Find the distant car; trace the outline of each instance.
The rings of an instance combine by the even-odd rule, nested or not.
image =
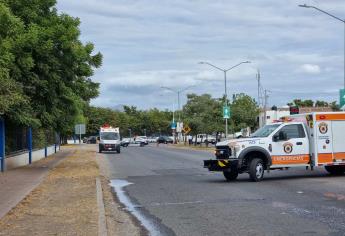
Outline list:
[[[151,143],[155,143],[157,141],[157,137],[148,137],[148,142]]]
[[[157,138],[157,143],[165,143],[163,144],[173,143],[173,139],[172,139],[169,137],[165,136],[161,136]]]
[[[96,144],[97,142],[97,137],[95,136],[91,136],[87,139],[86,143],[91,144]]]
[[[147,137],[145,136],[137,136],[135,139],[136,142],[141,142],[145,144],[146,145],[148,145],[149,142]]]
[[[123,138],[121,142],[121,146],[126,147],[128,147],[131,141],[131,139],[129,138]]]

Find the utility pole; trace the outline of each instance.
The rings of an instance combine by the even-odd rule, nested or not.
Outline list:
[[[261,80],[260,82],[261,77],[260,79],[260,73],[259,68],[257,73],[258,87],[258,92],[257,90],[258,94],[258,105],[259,107],[261,103],[260,102],[260,91],[261,83],[260,85]]]
[[[267,119],[267,108],[269,95],[268,94],[269,90],[266,90],[265,88],[264,93],[264,117],[265,115],[264,120],[264,125],[266,125]]]

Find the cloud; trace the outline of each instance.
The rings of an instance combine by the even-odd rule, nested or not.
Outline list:
[[[300,68],[301,72],[303,72],[309,74],[320,74],[321,72],[321,70],[319,66],[318,65],[310,64],[303,64]]]
[[[58,0],[58,11],[65,12],[81,19],[81,40],[94,42],[97,50],[103,52],[104,60],[103,67],[95,72],[94,80],[101,83],[101,95],[91,103],[102,106],[114,106],[114,103],[135,105],[141,108],[157,107],[162,109],[171,106],[172,96],[162,92],[161,85],[178,89],[192,85],[196,85],[191,91],[199,94],[208,92],[214,97],[220,97],[224,92],[224,76],[221,72],[205,65],[199,65],[198,61],[207,61],[222,68],[228,68],[242,61],[249,60],[253,63],[241,66],[228,72],[228,93],[245,92],[256,97],[256,71],[260,68],[263,87],[267,89],[280,91],[285,86],[295,87],[298,82],[300,91],[310,91],[310,83],[304,79],[308,75],[313,76],[313,92],[308,95],[312,99],[321,99],[318,94],[322,94],[325,100],[337,100],[338,94],[323,94],[325,83],[329,84],[329,89],[335,91],[342,86],[343,60],[343,35],[338,33],[343,31],[343,25],[325,15],[311,9],[299,8],[297,4],[304,4],[299,0],[262,0],[258,1],[248,0],[216,1],[202,0],[192,1],[178,0],[174,1],[160,0],[87,0],[80,1]],[[334,0],[322,1],[306,0],[306,4],[313,4],[340,17],[345,11],[345,4],[343,0]],[[280,105],[297,95],[288,90],[286,93],[271,93],[270,103]],[[327,77],[323,77],[320,68],[327,73]]]

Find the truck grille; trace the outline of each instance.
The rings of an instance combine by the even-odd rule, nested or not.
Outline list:
[[[216,159],[228,159],[231,155],[231,148],[230,150],[229,146],[217,146],[216,149],[215,153],[216,157]]]

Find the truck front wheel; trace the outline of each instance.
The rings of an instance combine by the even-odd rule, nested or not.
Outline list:
[[[238,171],[236,170],[225,170],[227,171],[223,171],[223,174],[226,180],[228,181],[232,181],[236,179],[237,179],[238,175]]]
[[[264,165],[262,159],[256,158],[255,158],[250,162],[249,169],[249,175],[251,180],[255,182],[258,182],[262,180],[264,175]]]
[[[326,171],[333,175],[340,175],[344,174],[345,170],[345,167],[343,166],[325,166]]]

